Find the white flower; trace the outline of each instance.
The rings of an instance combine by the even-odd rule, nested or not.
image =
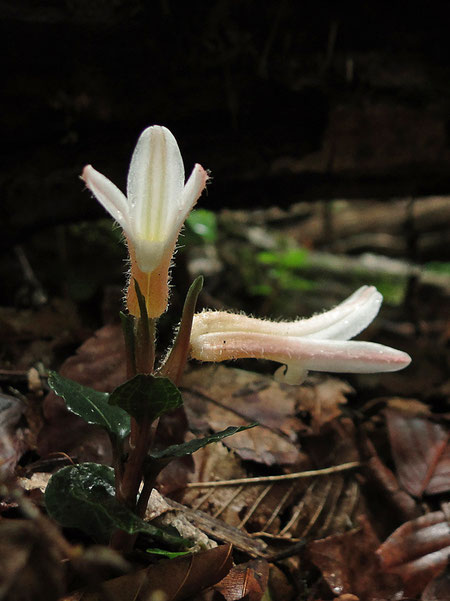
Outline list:
[[[200,165],[196,164],[186,184],[182,158],[178,145],[173,135],[167,128],[160,126],[153,126],[146,129],[140,136],[133,154],[128,174],[127,197],[108,179],[89,165],[84,168],[82,178],[88,187],[104,207],[122,227],[127,238],[132,262],[131,277],[138,281],[144,296],[148,294],[152,297],[148,301],[149,316],[157,316],[163,312],[167,303],[167,289],[168,271],[179,233],[183,223],[204,189],[209,175]],[[134,295],[131,284],[129,291],[129,310],[135,315],[136,306],[130,307],[130,297]]]
[[[373,287],[363,286],[338,306],[331,310],[313,317],[292,322],[272,322],[231,313],[207,311],[195,315],[191,335],[191,357],[203,361],[219,361],[242,358],[263,358],[273,360],[284,365],[274,374],[282,381],[289,384],[299,384],[305,379],[308,370],[338,372],[369,373],[397,371],[407,366],[412,359],[406,353],[375,343],[359,341],[348,341],[368,326],[376,316],[382,303],[382,295]]]

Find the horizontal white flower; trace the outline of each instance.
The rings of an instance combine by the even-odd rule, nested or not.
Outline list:
[[[209,175],[200,165],[196,164],[186,184],[183,162],[178,145],[173,135],[167,128],[160,126],[153,126],[146,129],[140,136],[133,154],[128,174],[127,197],[108,179],[89,165],[84,168],[82,178],[98,200],[123,229],[127,238],[132,262],[131,277],[138,281],[144,296],[151,295],[148,308],[150,316],[157,316],[163,312],[167,303],[167,289],[168,271],[179,233],[183,223],[204,189]],[[135,300],[133,296],[133,308],[129,306],[130,312],[135,313]],[[134,296],[130,286],[129,295]],[[165,300],[160,299],[161,295],[165,296]]]
[[[194,316],[191,338],[191,357],[203,361],[219,361],[242,358],[265,358],[284,364],[276,373],[277,378],[288,384],[300,384],[306,376],[308,370],[336,372],[369,373],[397,371],[407,366],[412,359],[406,353],[375,343],[349,340],[368,326],[376,316],[382,303],[382,295],[373,287],[364,286],[335,308],[322,314],[292,322],[272,322],[242,315],[223,312],[205,311]]]

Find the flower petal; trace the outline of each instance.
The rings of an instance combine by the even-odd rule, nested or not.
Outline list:
[[[140,136],[133,154],[128,175],[127,190],[128,199],[133,212],[133,238],[159,242],[166,242],[168,227],[170,230],[178,211],[178,204],[182,194],[184,185],[184,167],[180,151],[175,138],[167,128],[160,126],[153,126],[146,129]]]
[[[382,302],[382,295],[372,286],[364,286],[354,292],[351,296],[331,310],[314,316],[308,319],[302,319],[292,322],[275,322],[249,317],[245,315],[222,312],[204,311],[194,317],[193,331],[198,335],[212,330],[225,332],[236,331],[256,332],[281,336],[312,337],[346,339],[356,335],[370,323],[376,315]]]
[[[406,353],[376,343],[353,341],[318,340],[295,337],[287,337],[245,332],[216,332],[191,338],[191,354],[193,358],[203,361],[220,361],[229,359],[248,358],[264,358],[288,365],[298,364],[305,370],[363,373],[374,373],[382,371],[397,371],[407,366],[411,360]]]
[[[374,319],[379,312],[383,299],[381,294],[373,287],[368,287],[365,291],[356,298],[349,302],[350,298],[335,309],[341,308],[342,316],[335,323],[325,328],[305,336],[305,338],[323,339],[346,340],[354,337],[367,327]],[[351,309],[350,313],[346,310]]]
[[[81,177],[90,191],[94,194],[97,199],[110,214],[121,226],[128,234],[130,227],[129,214],[129,208],[127,199],[123,193],[107,178],[99,172],[94,169],[90,164],[84,167]]]
[[[205,188],[209,175],[202,166],[197,163],[183,189],[181,197],[180,196],[177,215],[172,227],[175,236],[177,236],[184,222]]]

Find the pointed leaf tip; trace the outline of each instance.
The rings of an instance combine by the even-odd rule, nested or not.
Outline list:
[[[123,439],[130,433],[130,419],[126,412],[119,407],[112,406],[108,403],[109,397],[109,393],[97,391],[91,388],[84,386],[53,371],[49,373],[48,384],[55,394],[63,398],[69,411],[80,417],[90,424],[98,425],[104,428],[109,432]]]

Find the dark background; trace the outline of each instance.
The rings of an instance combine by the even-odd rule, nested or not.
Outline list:
[[[90,163],[124,189],[130,156],[140,131],[150,124],[164,124],[173,131],[182,150],[187,174],[196,161],[211,170],[214,179],[202,206],[215,210],[226,208],[288,207],[293,202],[321,199],[385,199],[388,223],[390,198],[449,193],[450,39],[446,14],[448,2],[298,2],[283,0],[260,2],[223,0],[186,2],[129,0],[60,0],[46,1],[0,2],[0,36],[3,88],[1,103],[0,245],[5,259],[2,302],[11,304],[15,286],[7,287],[16,269],[12,250],[19,243],[36,263],[41,247],[33,246],[36,236],[57,237],[57,226],[92,220],[105,215],[77,178],[84,164]]]

